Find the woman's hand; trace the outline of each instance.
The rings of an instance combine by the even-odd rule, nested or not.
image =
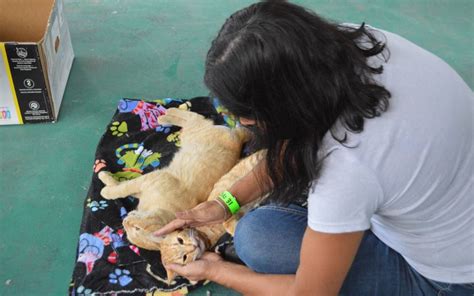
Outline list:
[[[182,212],[177,212],[176,215],[177,219],[172,221],[153,234],[156,236],[161,236],[169,233],[181,228],[186,227],[194,227],[211,224],[222,223],[227,219],[231,217],[231,213],[225,204],[221,200],[217,199],[204,202],[189,210]]]
[[[220,261],[223,262],[223,260],[218,254],[211,252],[207,252],[198,260],[185,265],[175,264],[170,264],[166,265],[166,268],[171,270],[184,277],[192,281],[198,281],[208,279],[213,269],[212,267],[216,265],[216,263]]]

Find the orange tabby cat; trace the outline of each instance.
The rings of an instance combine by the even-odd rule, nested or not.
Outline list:
[[[212,121],[196,113],[175,108],[170,108],[165,115],[160,116],[158,120],[160,124],[170,124],[182,127],[180,138],[182,147],[175,154],[169,166],[144,175],[130,181],[119,182],[106,172],[100,172],[98,177],[106,186],[102,189],[101,194],[105,199],[114,199],[133,196],[140,200],[136,210],[130,212],[123,222],[128,240],[140,247],[152,250],[159,250],[161,238],[153,236],[154,232],[175,218],[175,212],[191,208],[207,199],[215,183],[236,164],[239,158],[243,142],[248,139],[249,133],[242,128],[231,129],[223,126],[215,126]]]

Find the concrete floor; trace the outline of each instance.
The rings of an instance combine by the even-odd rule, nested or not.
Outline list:
[[[222,23],[230,13],[253,2],[248,0],[150,0],[144,1],[122,0],[65,0],[65,9],[71,32],[76,57],[66,91],[58,123],[0,127],[0,295],[65,295],[73,267],[83,202],[92,172],[95,147],[121,97],[157,98],[171,96],[183,98],[208,94],[202,83],[204,58],[211,41]],[[400,34],[440,56],[453,66],[473,88],[474,35],[473,30],[474,1],[468,0],[441,0],[331,1],[301,0],[296,2],[307,6],[329,18],[345,22],[366,23]],[[205,295],[208,288],[214,295],[237,295],[215,284],[193,293],[192,295]]]

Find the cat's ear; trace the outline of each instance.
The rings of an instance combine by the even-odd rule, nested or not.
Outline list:
[[[172,281],[176,278],[177,274],[173,271],[169,269],[168,268],[167,270],[165,266],[166,271],[167,275],[167,281],[168,285],[171,285]]]

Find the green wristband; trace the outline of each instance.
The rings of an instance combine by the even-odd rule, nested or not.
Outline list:
[[[223,191],[219,196],[220,199],[226,204],[230,211],[232,215],[236,213],[240,208],[240,206],[237,201],[235,197],[228,191]]]

